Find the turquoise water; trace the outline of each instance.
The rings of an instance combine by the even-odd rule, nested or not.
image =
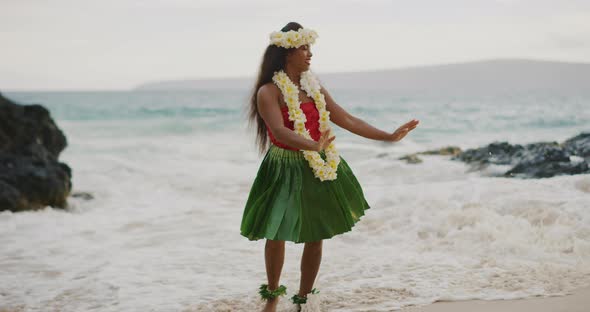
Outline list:
[[[412,138],[416,143],[445,144],[484,144],[491,140],[525,141],[530,140],[561,140],[580,132],[590,130],[590,95],[512,94],[503,95],[457,96],[442,95],[438,96],[399,95],[384,91],[332,90],[331,92],[337,103],[352,114],[386,131],[392,131],[401,124],[414,118],[419,119],[422,123],[412,134]],[[190,134],[195,131],[238,131],[245,125],[246,107],[249,96],[248,91],[238,90],[200,91],[115,91],[83,92],[8,92],[6,96],[22,103],[40,103],[47,107],[57,121],[74,121],[81,125],[86,121],[98,125],[102,122],[117,126],[118,131],[133,131],[132,127],[144,127],[147,134],[161,133]],[[353,139],[351,134],[336,127],[335,134]]]

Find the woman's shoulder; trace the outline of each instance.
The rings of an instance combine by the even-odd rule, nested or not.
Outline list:
[[[261,86],[257,91],[257,101],[258,105],[274,105],[278,103],[280,106],[281,98],[281,92],[279,88],[275,84],[271,82],[272,83],[267,83]]]
[[[273,82],[269,82],[265,84],[264,84],[257,90],[257,94],[259,97],[262,96],[269,96],[274,97],[279,95],[280,94],[280,90]]]

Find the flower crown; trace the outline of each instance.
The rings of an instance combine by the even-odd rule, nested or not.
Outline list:
[[[297,31],[291,30],[287,32],[277,31],[270,33],[270,43],[280,47],[287,48],[297,48],[303,45],[309,44],[313,44],[318,36],[316,32],[310,29],[301,28]]]

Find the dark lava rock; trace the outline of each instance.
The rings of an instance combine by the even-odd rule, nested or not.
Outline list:
[[[80,198],[84,200],[90,200],[94,199],[94,197],[91,193],[85,192],[75,192],[71,194],[71,197],[76,198]]]
[[[511,164],[515,155],[522,152],[524,148],[520,145],[511,145],[506,142],[494,142],[485,147],[474,149],[469,149],[453,157],[454,160],[460,160],[469,163],[476,162],[480,164],[493,164],[504,165]]]
[[[416,155],[418,154],[410,154],[399,158],[397,159],[401,160],[405,160],[410,164],[416,164],[424,162]]]
[[[505,173],[504,176],[509,177],[538,178],[545,178],[560,175],[572,175],[577,174],[590,173],[588,163],[584,162],[575,163],[571,162],[550,162],[528,163],[520,163]]]
[[[431,150],[417,153],[417,154],[428,155],[439,155],[454,156],[458,155],[462,152],[460,148],[456,146],[448,146],[435,150]]]
[[[461,154],[461,148],[454,146],[449,146],[438,149],[426,151],[412,154],[409,154],[397,159],[402,160],[406,160],[409,164],[414,164],[423,163],[422,159],[417,156],[420,155],[434,155],[455,156]]]
[[[586,162],[590,162],[590,132],[582,133],[576,136],[565,141],[561,146],[568,152],[572,155],[578,156],[584,158]]]
[[[46,109],[40,105],[20,105],[0,95],[0,211],[6,210],[17,211],[42,208],[48,206],[64,209],[67,205],[67,197],[72,189],[71,178],[71,169],[65,164],[58,161],[59,155],[67,145],[66,137],[57,126]]]
[[[583,133],[573,138],[569,139],[562,144],[555,142],[541,142],[524,145],[512,145],[506,142],[496,142],[492,143],[487,146],[475,149],[469,149],[451,159],[460,160],[470,164],[475,168],[481,169],[490,164],[513,166],[503,175],[507,177],[540,178],[550,177],[558,175],[567,175],[589,173],[588,159],[590,155],[590,134]],[[570,156],[578,156],[586,159],[579,161],[572,161]]]

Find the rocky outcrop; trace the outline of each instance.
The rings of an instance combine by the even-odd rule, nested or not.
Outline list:
[[[506,142],[494,142],[483,147],[462,151],[457,147],[451,146],[435,150],[406,155],[398,159],[414,164],[423,162],[417,155],[451,155],[453,160],[458,160],[470,164],[473,170],[481,170],[490,165],[499,165],[510,166],[509,170],[505,171],[502,175],[506,177],[537,178],[553,177],[559,175],[568,175],[590,173],[590,131],[573,137],[560,144],[556,142],[541,142],[522,145],[517,144],[513,145]]]
[[[565,141],[561,145],[566,151],[572,155],[584,158],[587,163],[590,163],[590,132],[582,133]]]
[[[67,198],[72,188],[70,167],[58,161],[59,155],[67,145],[67,140],[63,133],[57,126],[51,117],[47,109],[40,105],[20,105],[6,98],[0,94],[0,211],[7,210],[18,211],[42,208],[48,206],[64,209],[67,205]]]
[[[512,145],[506,142],[495,142],[481,148],[471,149],[467,150],[451,159],[463,161],[479,169],[484,168],[489,165],[507,165],[512,167],[502,175],[509,177],[536,178],[542,178],[551,177],[559,175],[568,175],[590,173],[590,169],[588,163],[590,160],[590,133],[581,133],[578,136],[571,138],[560,144],[556,142],[541,142],[522,145]]]
[[[411,164],[422,163],[422,159],[417,156],[420,155],[438,155],[455,156],[461,153],[461,148],[454,146],[449,146],[438,149],[426,151],[412,154],[406,155],[397,159],[404,160]]]

